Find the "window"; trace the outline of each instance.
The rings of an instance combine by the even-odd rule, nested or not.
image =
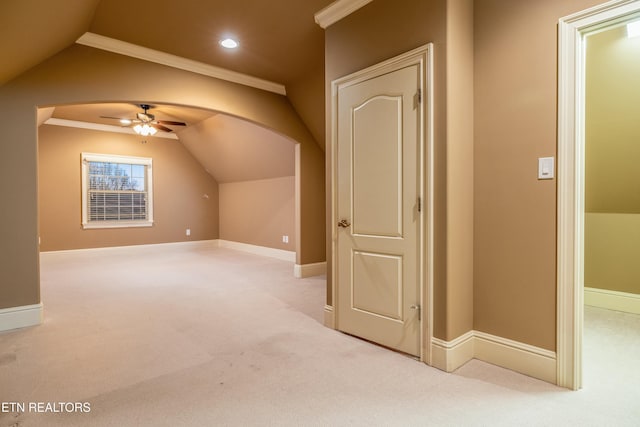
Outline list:
[[[153,226],[152,159],[148,158],[82,153],[82,224],[84,228],[146,227]]]

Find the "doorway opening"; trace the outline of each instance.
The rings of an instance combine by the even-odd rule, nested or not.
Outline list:
[[[582,355],[584,318],[585,212],[585,99],[586,44],[588,36],[636,20],[640,17],[640,1],[626,1],[616,0],[561,19],[559,25],[558,139],[558,218],[557,271],[557,384],[574,390],[582,387]]]
[[[40,248],[42,252],[167,243],[196,244],[206,242],[295,262],[298,233],[296,229],[296,144],[293,140],[257,124],[213,110],[170,104],[154,104],[146,117],[140,116],[138,104],[121,102],[65,105],[38,109]],[[130,188],[125,184],[134,182],[135,175],[123,159],[148,159],[148,186],[138,179],[137,186]],[[133,126],[144,118],[160,129],[153,137],[134,133]],[[108,163],[93,163],[95,171],[81,173],[88,156],[111,156]],[[138,211],[155,213],[143,225],[137,220]],[[142,201],[140,206],[130,206],[131,194]],[[90,194],[100,202],[87,202],[80,195]],[[92,215],[79,216],[86,206]],[[104,172],[108,165],[114,176]]]

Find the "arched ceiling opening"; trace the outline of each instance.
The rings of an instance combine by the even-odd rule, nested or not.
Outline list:
[[[174,135],[158,135],[165,136],[174,136],[176,142],[182,144],[217,182],[222,183],[257,180],[295,175],[295,161],[294,142],[288,138],[254,123],[219,112],[198,108],[165,104],[153,104],[149,112],[153,114],[156,120],[164,120],[184,122],[186,126],[168,126]],[[122,126],[116,118],[134,118],[141,109],[137,103],[96,103],[94,104],[64,105],[42,109],[40,123],[93,128],[94,124],[96,130],[120,132],[129,131],[130,127]],[[159,143],[160,137],[145,137],[149,143]]]

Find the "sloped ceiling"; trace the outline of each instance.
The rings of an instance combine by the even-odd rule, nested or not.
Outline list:
[[[74,43],[86,31],[197,61],[287,85],[298,80],[310,70],[324,66],[324,32],[314,21],[314,14],[333,2],[333,0],[235,0],[231,1],[211,0],[156,0],[152,2],[123,0],[2,0],[0,7],[0,85]],[[218,40],[227,35],[236,36],[242,46],[234,52],[219,47]]]
[[[101,0],[90,28],[91,32],[168,53],[243,73],[285,85],[297,79],[308,70],[324,66],[324,32],[314,21],[314,14],[334,0],[254,0],[212,1],[190,0],[155,0],[151,3],[142,1],[120,0]],[[236,51],[224,50],[217,42],[227,35],[236,37],[242,46]]]
[[[93,33],[256,77],[296,88],[298,94],[290,99],[318,141],[323,147],[324,123],[323,71],[324,67],[324,32],[314,21],[314,14],[329,5],[334,0],[237,0],[231,1],[209,0],[156,0],[151,3],[126,0],[2,0],[0,8],[0,86],[35,65],[71,45],[86,32]],[[159,105],[153,113],[160,119],[186,121],[187,129],[176,129],[181,141],[218,181],[226,182],[294,175],[294,147],[291,142],[270,131],[235,118],[182,107]],[[99,116],[132,117],[138,110],[135,105],[119,104],[101,104],[80,106],[60,106],[42,113],[42,121],[48,117],[107,124],[117,124]],[[225,36],[234,36],[240,41],[240,49],[231,52],[220,47],[218,41]],[[313,100],[306,99],[309,93],[315,93]]]
[[[77,38],[89,29],[99,0],[3,0],[0,4],[0,57],[0,86],[4,83],[74,43]]]
[[[287,176],[293,176],[295,172],[295,163],[294,142],[274,132],[239,119],[222,114],[219,114],[178,132],[180,140],[185,146],[203,165],[208,172],[220,183],[266,179]]]

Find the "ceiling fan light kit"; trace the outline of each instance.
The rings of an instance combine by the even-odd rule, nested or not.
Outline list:
[[[142,135],[143,136],[153,136],[157,131],[155,128],[145,123],[144,125],[138,124],[133,127],[134,131],[138,134]]]
[[[158,130],[165,132],[172,132],[173,130],[164,125],[175,126],[186,126],[186,123],[182,122],[165,120],[156,120],[154,115],[148,112],[153,106],[146,104],[137,104],[143,111],[136,114],[136,118],[123,118],[117,117],[101,116],[102,118],[117,119],[124,126],[133,126],[133,130],[138,134],[144,136],[152,136],[156,134]]]

